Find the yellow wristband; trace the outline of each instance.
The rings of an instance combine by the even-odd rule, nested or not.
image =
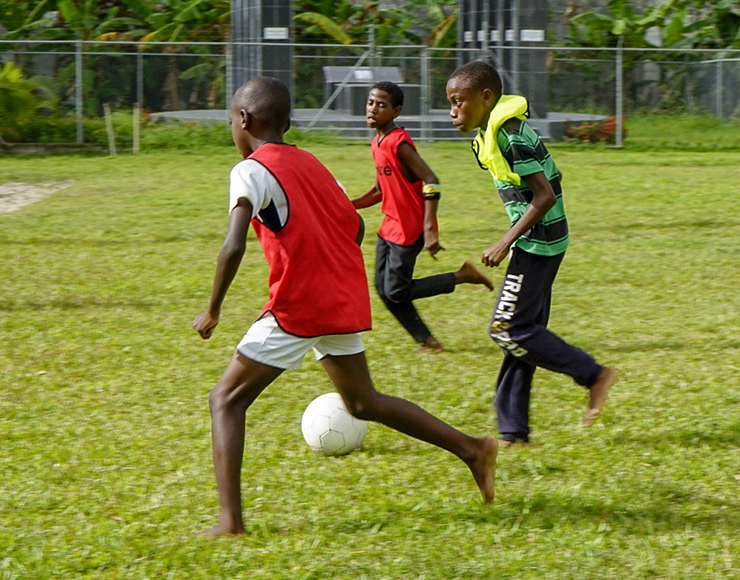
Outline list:
[[[436,200],[440,199],[441,195],[441,186],[438,184],[426,184],[423,188],[423,193],[425,200]]]

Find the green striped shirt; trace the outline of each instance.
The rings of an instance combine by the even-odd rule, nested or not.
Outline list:
[[[540,221],[516,240],[514,246],[533,254],[547,256],[559,255],[565,251],[569,243],[568,227],[564,206],[559,172],[549,152],[536,132],[523,120],[512,118],[505,122],[499,131],[497,139],[500,150],[514,172],[522,177],[520,185],[494,179],[494,183],[504,204],[506,212],[513,225],[522,217],[534,196],[523,177],[543,171],[557,198],[556,203],[543,217]]]

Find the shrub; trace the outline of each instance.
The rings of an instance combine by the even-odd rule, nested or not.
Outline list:
[[[56,99],[49,89],[37,78],[26,79],[21,69],[11,62],[7,62],[0,69],[0,136],[8,140],[17,139],[23,125],[40,115],[51,115],[56,109]]]
[[[568,140],[583,143],[601,143],[614,144],[616,141],[616,135],[617,125],[615,117],[610,117],[606,119],[571,126],[566,130],[565,135]],[[626,128],[623,123],[623,137],[626,136]]]

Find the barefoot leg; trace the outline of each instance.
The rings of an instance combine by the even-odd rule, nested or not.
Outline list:
[[[466,260],[459,270],[454,273],[456,284],[480,284],[486,286],[491,292],[494,288],[492,281],[480,270],[479,270],[471,260]]]
[[[614,368],[608,367],[604,367],[596,381],[590,388],[589,401],[588,408],[582,424],[586,427],[591,426],[601,413],[607,398],[610,389],[616,381],[618,377],[618,371]]]
[[[492,437],[485,437],[478,440],[480,443],[480,450],[474,462],[468,464],[482,494],[484,503],[489,503],[494,499],[495,491],[495,484],[496,464],[498,452],[498,443],[496,439]]]
[[[262,391],[281,374],[283,370],[258,363],[236,352],[232,358],[220,381],[212,390],[209,397],[212,425],[213,458],[220,505],[220,516],[218,524],[204,533],[208,536],[214,537],[225,534],[236,534],[244,532],[241,508],[240,479],[245,437],[245,412]]]
[[[364,353],[346,356],[328,356],[322,359],[323,366],[353,415],[361,419],[379,422],[398,431],[415,438],[440,447],[454,454],[468,465],[483,496],[485,502],[492,501],[494,493],[495,464],[498,446],[495,438],[489,437],[479,439],[471,437],[453,428],[409,401],[377,392],[373,386]]]

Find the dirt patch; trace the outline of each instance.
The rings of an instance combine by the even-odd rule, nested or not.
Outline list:
[[[14,211],[39,201],[51,195],[56,192],[69,187],[70,182],[45,182],[32,184],[20,182],[9,182],[5,183],[0,183],[0,214]]]

